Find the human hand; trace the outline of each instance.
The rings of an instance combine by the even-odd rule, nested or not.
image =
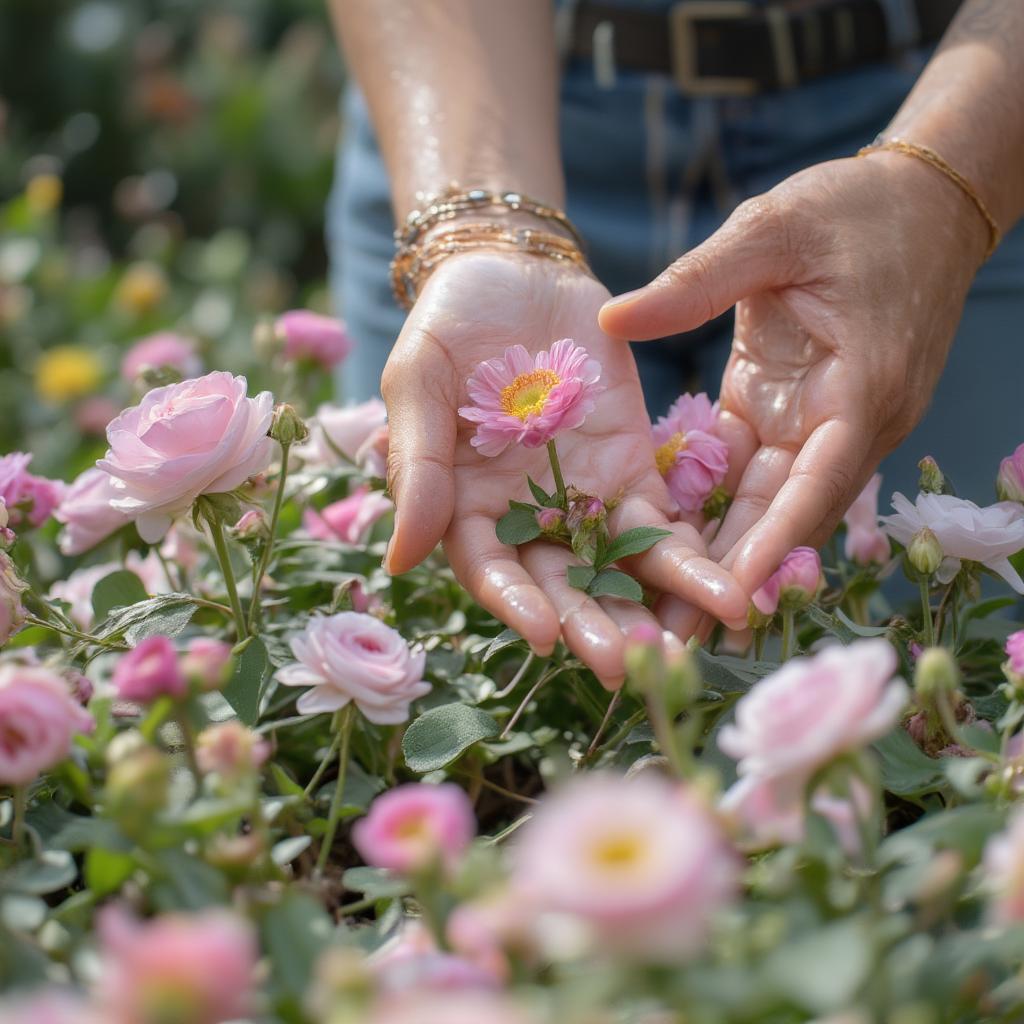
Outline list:
[[[509,498],[529,499],[525,474],[551,489],[551,474],[545,449],[511,448],[496,458],[485,458],[469,445],[474,425],[458,418],[457,409],[466,402],[466,381],[478,364],[520,343],[533,353],[569,336],[600,362],[605,390],[581,428],[558,436],[558,449],[566,482],[606,499],[623,494],[608,523],[612,535],[639,525],[667,526],[673,534],[630,562],[630,570],[654,589],[675,595],[723,620],[744,621],[748,598],[726,571],[706,557],[698,532],[685,523],[668,524],[670,500],[654,463],[650,427],[633,358],[628,348],[610,339],[597,327],[597,312],[608,296],[606,289],[578,269],[527,255],[477,252],[455,255],[441,264],[427,282],[398,339],[381,382],[389,417],[389,482],[397,509],[394,535],[385,562],[388,572],[401,573],[421,562],[441,539],[455,574],[480,604],[521,634],[538,653],[549,653],[559,636],[610,687],[623,679],[623,631],[650,615],[637,603],[590,597],[568,585],[565,567],[577,561],[566,548],[539,540],[516,550],[497,541],[494,523],[508,511]]]
[[[693,329],[736,304],[736,324],[732,352],[721,387],[722,430],[730,446],[730,471],[724,485],[735,498],[710,549],[749,594],[758,588],[792,547],[824,542],[885,454],[894,449],[923,416],[948,354],[969,286],[985,250],[987,228],[970,201],[934,169],[900,154],[880,152],[861,159],[846,159],[811,167],[740,207],[714,236],[678,260],[649,285],[602,307],[601,328],[616,337],[646,340]],[[685,635],[696,630],[700,612],[669,599],[665,621]]]

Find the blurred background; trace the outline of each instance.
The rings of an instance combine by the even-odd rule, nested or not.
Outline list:
[[[328,312],[323,221],[339,127],[338,100],[344,75],[321,0],[0,0],[0,454],[17,448],[35,452],[34,472],[67,477],[96,457],[108,418],[133,398],[132,384],[120,377],[120,359],[133,340],[169,329],[197,338],[205,366],[250,373],[253,390],[270,384],[250,341],[257,320],[299,305]]]

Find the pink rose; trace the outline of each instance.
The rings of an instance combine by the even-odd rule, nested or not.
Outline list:
[[[653,773],[642,773],[631,779],[599,774],[577,776],[566,787],[545,798],[521,830],[513,848],[513,885],[541,912],[569,915],[590,928],[599,944],[629,958],[677,960],[700,951],[714,914],[733,899],[739,880],[739,864],[712,814],[694,793]]]
[[[1016,448],[1013,454],[1001,461],[996,483],[996,493],[1000,501],[1009,501],[1024,503],[1024,443]]]
[[[601,365],[568,337],[554,343],[551,349],[531,355],[521,344],[505,349],[503,356],[480,363],[467,382],[469,397],[473,404],[459,408],[459,415],[478,426],[470,444],[484,456],[498,456],[513,442],[528,448],[542,447],[562,432],[578,428],[595,406],[596,397],[606,389],[600,382]]]
[[[39,526],[48,519],[63,497],[65,486],[62,482],[32,475],[27,471],[33,455],[27,453],[13,452],[0,458],[0,498],[5,504],[10,527]]]
[[[781,604],[783,608],[798,609],[804,607],[812,601],[823,584],[822,568],[819,554],[811,547],[798,547],[788,553],[779,567],[753,595],[752,602],[757,610],[765,615],[773,615]]]
[[[879,526],[877,507],[879,490],[882,482],[881,474],[875,473],[847,511],[844,520],[846,527],[845,550],[846,557],[859,565],[884,564],[889,560],[891,552],[888,538]]]
[[[331,504],[319,513],[308,507],[303,514],[303,526],[316,539],[326,541],[340,540],[353,545],[361,543],[374,523],[393,509],[392,503],[383,492],[370,492],[368,485],[363,485],[347,497]]]
[[[92,731],[93,718],[76,702],[63,678],[46,667],[14,663],[0,664],[0,785],[25,785],[66,758],[70,752],[75,733]]]
[[[86,630],[93,624],[92,596],[96,585],[106,576],[124,569],[134,572],[140,579],[146,592],[150,595],[169,592],[169,586],[165,572],[155,553],[151,552],[144,558],[135,551],[130,551],[126,557],[123,565],[112,561],[76,570],[69,575],[67,580],[53,582],[48,593],[49,599],[64,601],[70,606],[69,618],[81,629]]]
[[[423,783],[401,785],[374,799],[367,816],[355,824],[352,831],[353,843],[366,864],[400,873],[414,873],[441,862],[449,871],[454,867],[471,842],[477,830],[472,805],[462,789],[453,784],[432,785]]]
[[[250,543],[268,540],[270,533],[270,520],[263,508],[253,508],[245,512],[231,528],[230,532],[236,539],[243,543]]]
[[[226,684],[230,677],[233,664],[232,646],[226,642],[207,637],[194,637],[189,643],[185,653],[181,660],[181,667],[186,678],[201,690],[208,691],[219,689]]]
[[[278,318],[275,325],[276,332],[283,342],[285,358],[292,360],[303,360],[318,364],[325,369],[329,369],[346,359],[354,344],[341,321],[305,310],[294,310],[285,313]]]
[[[200,769],[205,773],[214,773],[226,779],[237,779],[251,773],[265,762],[271,753],[270,743],[236,720],[230,720],[206,728],[197,738],[196,756]]]
[[[108,427],[109,452],[96,464],[111,475],[119,495],[113,506],[134,517],[140,536],[150,544],[162,538],[175,517],[187,511],[200,495],[229,492],[269,465],[274,443],[266,436],[273,414],[273,398],[267,391],[252,399],[246,397],[246,378],[215,371],[201,378],[154,389],[144,396],[141,403],[122,412]]]
[[[496,989],[499,985],[499,978],[469,958],[440,951],[429,932],[420,922],[406,920],[397,935],[377,950],[367,961],[380,992],[390,994],[406,992],[454,992]]]
[[[983,860],[983,869],[985,884],[990,894],[989,918],[996,926],[1007,927],[1024,922],[1024,874],[1021,870],[1021,865],[1024,861],[1024,810],[1018,807],[1011,811],[1005,830],[991,837],[986,844]]]
[[[1009,670],[1019,677],[1024,677],[1024,629],[1010,634],[1005,643],[1005,652],[1008,657]]]
[[[880,518],[887,534],[905,547],[923,528],[929,528],[935,535],[946,557],[936,573],[939,583],[948,584],[960,569],[962,560],[978,562],[1000,576],[1018,593],[1024,593],[1024,581],[1010,563],[1008,558],[1024,548],[1024,511],[1016,502],[1004,502],[982,508],[969,501],[946,494],[919,494],[913,505],[903,494],[895,493],[892,499],[895,515]]]
[[[728,444],[717,435],[718,403],[712,404],[706,393],[695,395],[684,394],[677,399],[665,417],[660,417],[652,428],[652,438],[656,449],[655,458],[659,471],[664,478],[670,494],[681,510],[692,512],[701,510],[714,489],[723,482],[728,468]]]
[[[119,407],[106,397],[96,396],[87,399],[77,406],[74,413],[75,424],[82,433],[91,436],[104,437],[108,423],[118,415]]]
[[[113,683],[121,700],[148,703],[164,695],[179,699],[187,694],[188,687],[187,680],[178,661],[177,653],[170,639],[159,634],[142,640],[134,649],[121,656],[113,671]]]
[[[12,546],[16,539],[14,532],[8,528],[9,518],[5,500],[0,497],[0,550]]]
[[[25,620],[26,610],[22,604],[21,595],[28,589],[28,585],[19,576],[13,560],[4,552],[0,550],[0,646],[6,643],[11,636],[18,631]]]
[[[54,516],[64,527],[59,538],[59,546],[62,553],[69,556],[78,555],[90,549],[132,520],[123,512],[113,507],[112,502],[119,494],[113,487],[111,476],[94,466],[81,473],[67,490]]]
[[[428,693],[432,687],[423,678],[426,654],[422,648],[411,649],[399,633],[372,616],[356,612],[341,612],[331,616],[313,616],[303,631],[291,640],[291,648],[297,662],[278,671],[277,678],[283,685],[312,687],[296,702],[299,713],[333,712],[353,701],[368,720],[377,724],[398,724],[408,719],[410,702]]]
[[[190,1024],[218,1024],[231,1019],[247,1017],[252,1005],[252,984],[258,956],[257,942],[249,924],[226,910],[210,910],[193,914],[169,913],[146,922],[137,921],[116,904],[103,908],[98,915],[98,930],[102,946],[101,971],[97,987],[98,1001],[118,1024],[141,1024],[153,1021],[178,1021]]]
[[[861,748],[886,734],[897,722],[910,694],[903,680],[893,678],[897,660],[893,647],[883,639],[866,639],[847,646],[829,646],[812,657],[794,659],[758,683],[736,705],[735,723],[724,726],[719,737],[719,748],[739,761],[739,775],[791,780],[801,787],[814,773],[842,755]]]
[[[121,377],[132,384],[147,370],[156,370],[169,367],[186,379],[196,377],[203,372],[203,364],[196,351],[195,343],[191,339],[173,332],[166,331],[153,334],[139,340],[126,352],[121,365]]]
[[[357,451],[355,461],[364,474],[371,477],[384,479],[387,475],[387,461],[389,449],[389,427],[385,424],[376,429],[364,442]]]
[[[329,404],[321,405],[308,425],[311,433],[308,441],[296,446],[293,451],[307,463],[316,466],[334,466],[346,461],[360,465],[360,452],[386,424],[386,408],[380,399],[374,398],[360,404],[341,407]]]

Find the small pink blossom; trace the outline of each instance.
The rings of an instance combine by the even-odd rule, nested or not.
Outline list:
[[[74,420],[77,427],[82,433],[90,436],[105,437],[107,425],[115,418],[120,410],[118,406],[108,398],[101,396],[95,396],[86,399],[77,406],[74,412]]]
[[[411,649],[399,633],[371,615],[355,612],[340,612],[331,616],[314,616],[290,644],[296,663],[280,669],[276,676],[283,685],[311,687],[298,699],[297,708],[303,714],[336,711],[353,701],[369,721],[379,724],[398,724],[408,719],[411,702],[428,693],[432,687],[423,678],[426,654],[421,647]]]
[[[0,646],[6,643],[14,633],[18,631],[25,620],[27,612],[22,603],[22,595],[29,589],[28,584],[20,578],[13,560],[4,552],[0,550]]]
[[[243,543],[260,541],[268,539],[270,534],[270,522],[266,512],[261,508],[252,508],[242,514],[238,520],[230,530],[231,534],[238,540]]]
[[[722,728],[719,739],[719,748],[739,761],[739,775],[788,780],[801,786],[816,772],[847,752],[858,750],[887,733],[896,723],[910,695],[904,681],[893,678],[897,662],[895,650],[883,639],[865,639],[846,646],[829,646],[812,657],[794,659],[760,681],[736,705],[735,722]]]
[[[1024,503],[1024,443],[1017,447],[1012,455],[1005,458],[1001,461],[996,483],[996,492],[1000,501],[1009,501]]]
[[[891,552],[888,538],[878,524],[878,495],[882,480],[881,474],[875,473],[847,511],[844,520],[846,526],[845,553],[847,558],[860,565],[883,564],[889,560]]]
[[[373,524],[393,509],[393,504],[383,492],[371,492],[368,485],[362,485],[347,497],[329,505],[319,512],[311,508],[306,509],[303,516],[303,527],[316,539],[326,541],[343,541],[352,545],[362,543]]]
[[[499,978],[470,958],[439,950],[429,932],[420,922],[406,920],[396,935],[373,954],[367,962],[380,992],[391,995],[407,992],[425,993],[430,992],[456,993],[465,991],[492,990],[499,987]]]
[[[566,517],[564,512],[558,508],[552,508],[547,507],[536,510],[535,516],[537,524],[544,533],[551,533],[559,531],[565,522]]]
[[[186,678],[202,691],[216,690],[225,685],[230,677],[233,664],[232,648],[230,644],[214,638],[200,636],[191,639],[181,660],[181,667]]]
[[[185,1024],[218,1024],[236,1018],[247,1017],[252,1005],[252,985],[258,954],[256,939],[249,924],[227,911],[211,910],[193,914],[169,913],[146,922],[137,921],[117,905],[103,908],[98,915],[98,930],[101,942],[101,971],[97,987],[98,1002],[109,1013],[112,1024],[142,1024],[157,1020]]]
[[[353,843],[365,862],[372,866],[408,874],[441,862],[449,870],[454,867],[475,835],[476,828],[472,805],[462,788],[450,783],[436,785],[413,783],[400,786],[385,793],[374,800],[366,817],[355,824],[352,831]]]
[[[77,477],[65,492],[64,497],[54,516],[64,527],[59,538],[59,546],[62,553],[69,556],[80,554],[90,549],[131,521],[129,516],[112,505],[119,492],[114,489],[111,477],[105,472],[95,467],[90,467]]]
[[[389,449],[389,426],[385,424],[376,429],[364,442],[357,451],[355,461],[364,474],[371,477],[384,479],[387,475],[387,461]]]
[[[168,636],[156,635],[142,640],[134,649],[121,656],[113,671],[113,683],[121,700],[148,703],[162,696],[181,698],[187,694],[188,683],[180,665],[174,646]]]
[[[1024,510],[1016,502],[1003,502],[982,508],[969,501],[946,494],[921,493],[913,504],[902,494],[896,493],[891,500],[896,515],[881,517],[881,522],[887,534],[905,547],[924,528],[931,529],[946,556],[936,574],[937,581],[944,584],[949,583],[960,569],[962,560],[978,562],[1000,576],[1018,593],[1024,593],[1024,582],[1008,558],[1024,548]]]
[[[313,466],[335,466],[345,461],[362,465],[361,453],[373,440],[386,423],[386,408],[380,399],[374,398],[362,403],[342,407],[329,404],[321,405],[314,416],[308,423],[310,434],[308,441],[294,447],[294,453],[306,463]],[[364,457],[370,459],[369,452]]]
[[[820,557],[815,549],[808,547],[798,547],[788,553],[779,567],[753,595],[752,602],[757,610],[765,615],[773,615],[779,606],[795,608],[803,607],[812,601],[823,584],[822,567]]]
[[[990,838],[985,847],[983,865],[985,884],[990,893],[989,917],[993,924],[1002,927],[1007,927],[1024,922],[1024,831],[1024,809],[1016,808],[1010,814],[1006,829]]]
[[[9,662],[0,665],[0,785],[26,785],[39,774],[50,769],[69,755],[75,734],[91,732],[94,725],[92,717],[75,700],[66,682],[61,676],[44,666]]]
[[[206,773],[214,773],[226,779],[236,779],[244,776],[259,768],[271,754],[271,744],[235,719],[205,728],[197,737],[196,756],[200,770]]]
[[[282,339],[285,358],[292,360],[304,360],[315,363],[326,369],[330,369],[345,359],[353,348],[353,341],[340,320],[304,310],[294,310],[285,313],[278,318],[275,325],[276,334]]]
[[[514,953],[521,958],[534,956],[537,951],[537,936],[535,932],[535,910],[531,903],[512,886],[502,885],[454,908],[446,922],[446,938],[452,950],[479,965],[490,974],[506,982],[511,974],[510,954]]]
[[[1010,671],[1020,677],[1024,677],[1024,630],[1019,630],[1009,635],[1005,644],[1005,653],[1007,654]]]
[[[30,453],[14,452],[0,457],[0,499],[5,503],[9,526],[15,528],[27,526],[37,527],[47,520],[62,500],[66,486],[61,482],[33,475],[27,469],[33,458]]]
[[[513,442],[528,448],[540,448],[562,432],[578,428],[593,409],[596,398],[605,388],[600,382],[601,365],[568,337],[554,343],[551,349],[531,355],[522,345],[511,346],[502,357],[480,363],[466,384],[472,405],[459,408],[459,415],[478,426],[471,443],[483,456],[498,456]]]
[[[202,373],[203,364],[196,351],[195,343],[185,336],[168,331],[151,334],[139,340],[126,352],[121,364],[121,377],[132,384],[146,371],[170,367],[185,379],[194,378]]]
[[[576,778],[562,790],[546,797],[523,827],[513,852],[513,884],[540,912],[571,916],[590,928],[599,944],[629,957],[679,960],[700,950],[714,914],[733,899],[739,880],[739,863],[714,818],[695,793],[652,773],[643,773],[629,780],[610,775],[592,774]]]
[[[716,487],[724,481],[728,467],[728,444],[717,435],[718,403],[712,403],[705,393],[695,395],[685,394],[677,399],[666,416],[659,418],[652,428],[652,437],[655,448],[655,460],[671,496],[681,510],[691,512],[699,511]]]

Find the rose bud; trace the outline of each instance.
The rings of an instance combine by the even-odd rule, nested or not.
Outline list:
[[[295,443],[301,443],[307,440],[309,436],[309,429],[293,407],[287,403],[281,403],[275,408],[269,432],[269,436],[276,440],[283,446],[289,446]]]
[[[907,558],[913,568],[926,577],[931,576],[941,565],[944,555],[941,545],[936,535],[931,529],[924,527],[913,536],[907,549]]]
[[[130,828],[136,833],[143,829],[150,818],[165,807],[169,792],[171,773],[171,763],[167,756],[153,746],[144,744],[116,761],[108,772],[105,790],[106,811],[126,829]]]
[[[757,610],[765,615],[772,615],[780,606],[786,610],[798,610],[807,606],[814,600],[823,582],[821,561],[817,551],[809,547],[798,547],[788,553],[779,567],[753,596],[752,600]]]
[[[1013,633],[1008,637],[1004,648],[1007,655],[1007,660],[1003,665],[1003,670],[1006,677],[1011,686],[1018,691],[1024,692],[1024,630],[1020,630]]]
[[[188,681],[202,691],[210,691],[219,689],[226,684],[231,677],[233,666],[231,645],[216,639],[205,637],[197,637],[191,640],[181,661],[181,668]]]
[[[243,514],[229,531],[232,536],[243,544],[254,544],[266,541],[270,537],[269,519],[265,511],[259,507],[247,511]]]
[[[1001,461],[996,483],[996,491],[1000,501],[1011,501],[1024,503],[1024,443],[1016,448],[1013,454]]]
[[[25,620],[27,614],[21,600],[21,595],[30,588],[18,575],[14,562],[6,553],[0,550],[0,645],[6,643],[9,638],[20,629]]]
[[[121,657],[114,669],[113,682],[121,700],[144,703],[153,701],[164,695],[179,698],[185,696],[188,688],[186,678],[178,661],[176,652],[169,637],[156,635],[143,640],[131,651]]]
[[[943,493],[945,482],[944,476],[934,458],[926,456],[918,464],[920,472],[919,489],[922,493],[931,493],[938,494]]]
[[[956,663],[947,649],[943,647],[932,647],[924,650],[916,662],[914,676],[914,687],[920,698],[927,702],[932,700],[939,694],[955,694],[960,681],[960,674]]]
[[[535,513],[537,523],[543,533],[548,534],[559,534],[564,532],[565,516],[564,512],[560,509],[556,508],[541,508]]]

